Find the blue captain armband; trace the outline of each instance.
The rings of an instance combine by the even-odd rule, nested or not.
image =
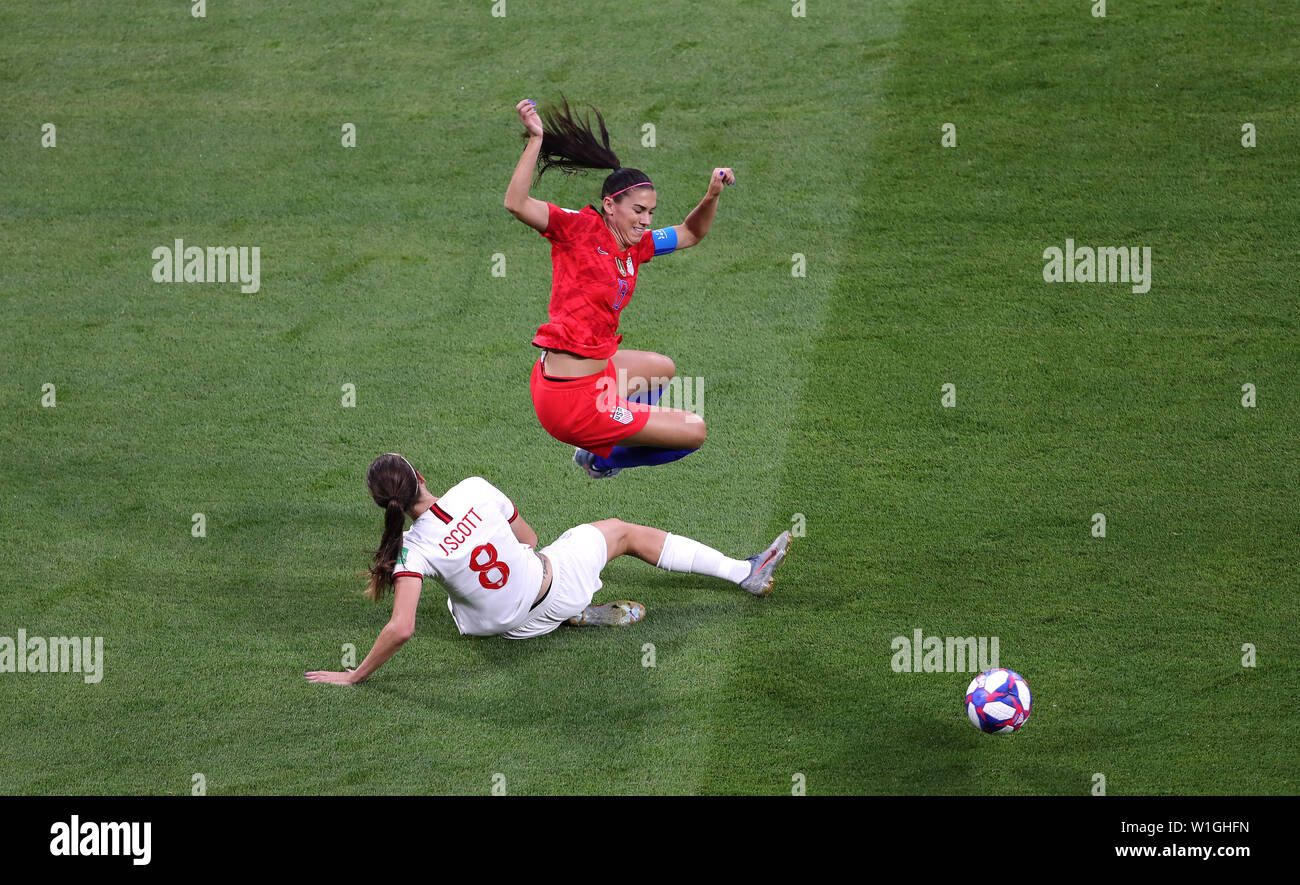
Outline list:
[[[677,234],[674,227],[665,227],[667,228],[656,229],[652,231],[654,243],[654,255],[657,256],[668,254],[674,251],[677,247]]]

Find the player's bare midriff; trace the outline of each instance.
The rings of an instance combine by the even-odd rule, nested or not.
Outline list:
[[[608,359],[594,359],[581,357],[571,353],[557,350],[543,350],[543,372],[550,377],[569,378],[585,377],[604,371],[609,361]]]

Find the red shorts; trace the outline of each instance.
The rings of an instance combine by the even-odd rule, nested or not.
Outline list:
[[[580,378],[553,378],[544,376],[540,358],[533,368],[530,383],[533,404],[540,423],[547,432],[558,440],[584,449],[602,457],[608,457],[614,445],[644,428],[650,417],[650,407],[642,403],[631,403],[618,396],[617,372],[611,359],[604,371]]]

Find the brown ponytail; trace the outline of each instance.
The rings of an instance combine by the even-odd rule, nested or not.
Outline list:
[[[371,464],[367,474],[367,488],[376,504],[385,510],[383,534],[378,549],[372,551],[373,565],[368,572],[369,578],[365,593],[368,598],[378,602],[392,587],[394,582],[393,573],[400,553],[407,512],[418,500],[420,482],[413,467],[400,455],[392,453],[380,456]]]

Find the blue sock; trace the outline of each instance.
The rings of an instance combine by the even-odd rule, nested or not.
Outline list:
[[[643,403],[647,405],[655,405],[659,402],[664,388],[657,388],[647,393],[646,391],[640,391],[630,394],[627,398],[627,402]]]
[[[691,454],[695,449],[675,450],[650,446],[641,446],[629,447],[615,446],[608,458],[594,455],[592,464],[596,469],[626,468],[640,466],[655,466],[672,462]]]

